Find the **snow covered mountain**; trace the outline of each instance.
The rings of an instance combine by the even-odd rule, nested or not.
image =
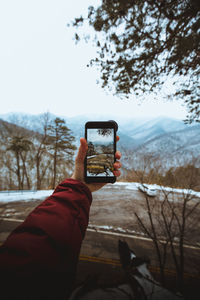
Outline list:
[[[143,154],[148,155],[153,155],[154,158],[160,161],[165,168],[169,168],[174,166],[183,165],[193,162],[196,166],[200,166],[200,125],[190,127],[186,127],[185,129],[169,132],[153,138],[145,142],[135,149],[135,159],[137,159],[139,155]]]
[[[67,126],[73,131],[74,135],[78,138],[84,135],[84,126],[87,121],[92,121],[103,120],[101,121],[113,120],[117,121],[119,125],[119,132],[120,138],[123,142],[128,148],[132,148],[144,143],[152,139],[165,133],[168,133],[176,130],[180,130],[189,127],[180,120],[173,119],[164,117],[160,117],[155,119],[141,119],[121,118],[110,115],[104,116],[96,114],[97,115],[85,115],[73,117],[58,116],[62,118],[66,121]],[[8,114],[0,115],[0,119],[1,119],[26,128],[30,130],[41,131],[42,127],[42,115],[35,115],[20,113],[10,113]],[[53,120],[57,116],[55,115],[49,113],[49,117]]]
[[[167,133],[186,128],[188,127],[181,121],[168,118],[160,118],[162,117],[151,120],[145,121],[137,126],[130,128],[126,133],[131,137],[135,139],[141,143],[141,144],[166,133]]]
[[[57,117],[63,118],[66,122],[67,126],[71,129],[78,145],[80,137],[84,136],[84,126],[87,121],[104,120],[106,121],[111,119],[117,121],[119,126],[118,135],[121,136],[117,146],[119,150],[124,151],[123,157],[123,162],[127,168],[131,168],[133,164],[146,154],[150,154],[162,160],[163,165],[169,166],[178,165],[190,161],[193,157],[200,158],[200,125],[195,124],[189,125],[184,124],[183,121],[164,117],[161,117],[153,119],[124,119],[110,115],[105,116],[97,115],[87,115],[73,117],[69,118],[61,116],[56,116],[52,114],[49,114],[50,119]],[[0,115],[0,119],[4,120],[28,129],[41,132],[42,128],[42,115],[33,115],[17,113],[12,113],[4,115]],[[128,160],[126,157],[130,156]]]

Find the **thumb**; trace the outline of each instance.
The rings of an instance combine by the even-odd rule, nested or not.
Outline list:
[[[74,172],[72,176],[72,178],[77,180],[85,182],[84,181],[84,160],[87,153],[88,146],[87,143],[86,139],[82,138],[80,140],[80,144],[79,148],[78,153],[75,160],[75,167]]]
[[[87,153],[88,147],[86,139],[82,138],[80,140],[80,145],[76,159],[76,163],[79,164],[85,163],[84,162],[84,160]]]

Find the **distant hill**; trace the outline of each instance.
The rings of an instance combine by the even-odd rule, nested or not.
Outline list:
[[[15,133],[17,136],[17,134],[29,136],[32,136],[33,132],[33,130],[30,130],[22,126],[17,125],[10,122],[5,121],[0,118],[0,135],[1,139],[5,139],[6,140],[9,135]]]
[[[60,116],[59,117],[65,119],[67,125],[72,131],[76,139],[76,143],[78,147],[80,137],[84,136],[84,124],[89,120],[107,120],[114,119],[118,122],[119,128],[118,134],[120,137],[117,147],[119,150],[123,151],[123,157],[122,161],[124,166],[128,168],[139,166],[144,155],[149,154],[162,161],[162,166],[165,168],[175,165],[179,165],[189,161],[193,158],[197,158],[197,164],[200,156],[200,125],[186,125],[180,120],[163,117],[152,119],[123,119],[118,117],[116,118],[110,115],[106,116],[95,115],[90,115],[86,116],[78,116],[69,118]],[[42,126],[42,115],[34,115],[14,113],[4,115],[0,115],[0,118],[7,121],[30,130],[41,132]],[[49,113],[49,118],[53,119],[57,116]]]
[[[168,118],[155,118],[157,119],[150,120],[142,123],[135,127],[130,127],[129,131],[125,132],[131,137],[136,140],[141,144],[146,142],[166,133],[173,132],[173,131],[187,128],[187,124],[186,126],[182,121]]]
[[[187,127],[186,128],[170,132],[167,132],[147,140],[146,142],[142,143],[137,147],[136,147],[132,153],[132,157],[130,158],[131,155],[126,155],[126,167],[133,166],[136,168],[140,168],[141,165],[144,164],[144,158],[145,156],[152,160],[152,165],[155,163],[160,164],[162,169],[169,169],[170,167],[184,165],[193,162],[196,166],[200,167],[200,125],[195,126]]]

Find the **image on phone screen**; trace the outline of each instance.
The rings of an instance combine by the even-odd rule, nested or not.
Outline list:
[[[88,153],[87,151],[87,176],[102,176],[107,177],[112,176],[113,178],[114,150],[114,128],[88,128],[87,131]]]

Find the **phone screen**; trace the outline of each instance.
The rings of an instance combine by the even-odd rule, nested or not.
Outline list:
[[[89,179],[89,177],[105,177],[109,178],[114,177],[113,172],[113,166],[115,159],[115,132],[114,128],[87,128],[87,137],[88,149],[86,159],[86,175]]]

